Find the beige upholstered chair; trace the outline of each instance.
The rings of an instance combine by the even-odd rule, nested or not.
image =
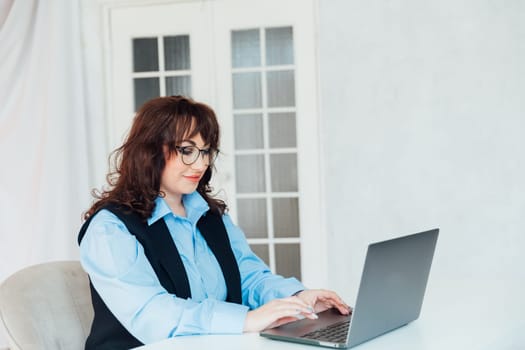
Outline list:
[[[43,350],[52,349],[77,350],[84,349],[84,344],[90,329],[93,316],[88,277],[81,267],[79,261],[61,261],[40,264],[23,269],[15,273],[4,281],[0,286],[0,316],[7,332],[11,350]]]

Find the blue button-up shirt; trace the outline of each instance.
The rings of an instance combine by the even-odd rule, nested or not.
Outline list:
[[[197,221],[210,208],[198,192],[183,196],[186,218],[173,213],[163,198],[157,197],[154,211],[148,221],[149,225],[164,219],[180,254],[188,276],[192,299],[182,299],[168,293],[161,285],[145,254],[142,246],[115,215],[106,210],[99,211],[93,218],[80,245],[80,260],[93,285],[110,310],[129,332],[145,344],[179,335],[197,334],[242,333],[247,311],[258,307],[275,298],[287,297],[305,288],[296,278],[285,278],[271,273],[266,264],[251,251],[243,233],[231,220],[227,214],[222,216],[240,272],[243,305],[225,302],[227,291],[223,274],[217,261],[197,227]]]

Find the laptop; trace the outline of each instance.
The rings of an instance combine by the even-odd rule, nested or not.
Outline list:
[[[405,325],[419,317],[439,231],[439,228],[376,243],[369,244],[356,301],[351,315],[344,316],[334,309],[330,309],[318,314],[319,320],[303,319],[261,332],[260,335],[271,339],[336,348],[350,348]]]

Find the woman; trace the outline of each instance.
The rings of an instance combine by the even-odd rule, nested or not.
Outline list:
[[[80,260],[90,279],[95,316],[85,349],[125,349],[179,335],[255,332],[295,320],[299,317],[317,318],[316,313],[335,306],[344,315],[350,310],[334,292],[322,290],[308,290],[294,278],[287,279],[271,273],[266,265],[251,251],[242,231],[234,225],[226,212],[226,204],[210,195],[210,182],[214,162],[219,152],[219,126],[214,112],[207,106],[179,96],[155,98],[144,104],[136,114],[129,134],[123,145],[114,152],[115,171],[107,176],[110,189],[94,193],[97,200],[84,216],[86,220],[79,234]]]

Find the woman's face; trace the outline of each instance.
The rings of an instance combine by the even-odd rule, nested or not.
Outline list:
[[[165,193],[167,200],[179,200],[183,194],[188,194],[194,192],[197,188],[198,184],[208,167],[208,163],[200,153],[195,163],[188,165],[184,164],[182,160],[182,154],[180,151],[167,157],[165,167],[161,175],[160,190]],[[210,147],[205,144],[200,134],[198,134],[192,138],[184,140],[179,146],[181,147],[190,146],[195,146],[201,149],[207,149]]]

